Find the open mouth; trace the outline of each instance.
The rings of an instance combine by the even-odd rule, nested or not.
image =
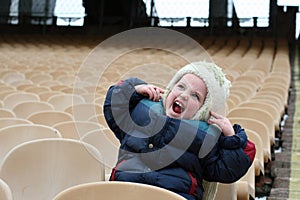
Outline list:
[[[184,107],[183,106],[180,102],[177,101],[176,100],[173,104],[172,108],[175,113],[180,114],[184,111]]]

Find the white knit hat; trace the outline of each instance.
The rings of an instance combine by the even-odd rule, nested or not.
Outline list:
[[[200,61],[198,62],[194,62],[185,66],[178,71],[173,77],[169,83],[164,94],[163,99],[165,106],[165,101],[170,92],[178,81],[186,74],[193,74],[199,77],[203,80],[206,85],[207,89],[207,95],[205,99],[204,103],[198,112],[194,115],[193,120],[202,120],[207,121],[210,116],[209,111],[213,111],[223,115],[225,114],[226,101],[229,96],[229,90],[231,86],[231,82],[227,79],[222,71],[222,69],[213,63]]]

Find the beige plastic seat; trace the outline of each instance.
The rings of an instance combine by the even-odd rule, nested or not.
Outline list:
[[[58,91],[51,91],[53,90],[40,93],[39,92],[39,96],[41,100],[42,101],[43,101],[47,102],[50,97],[55,95],[60,94],[60,95],[63,94],[62,92]]]
[[[12,93],[6,96],[3,100],[4,107],[7,108],[12,109],[16,104],[27,101],[40,101],[39,96],[37,94],[22,92],[15,92],[17,93]]]
[[[56,129],[61,133],[63,138],[78,139],[89,132],[94,130],[98,130],[103,129],[103,125],[102,127],[99,123],[88,121],[62,121],[62,122],[55,124],[53,127]]]
[[[232,99],[228,98],[226,102],[227,112],[227,113],[236,106],[237,106]]]
[[[279,131],[280,130],[280,126],[281,118],[282,117],[274,105],[267,103],[263,101],[259,101],[254,99],[249,100],[251,101],[244,102],[239,105],[239,107],[251,107],[256,108],[258,109],[268,111],[266,112],[270,113],[274,120],[275,127],[275,131]]]
[[[14,125],[5,127],[1,129],[0,130],[0,162],[1,162],[5,155],[14,147],[21,143],[37,139],[48,138],[60,138],[61,134],[55,129],[51,127],[42,125],[32,124],[17,124],[19,125]]]
[[[41,74],[36,74],[31,76],[30,79],[33,83],[38,84],[41,82],[46,81],[46,80],[49,81],[53,80],[53,78],[50,74],[40,73]]]
[[[35,199],[52,200],[55,195],[64,190],[72,186],[80,184],[104,180],[104,169],[99,151],[91,145],[77,140],[58,138],[50,138],[46,139],[41,139],[25,142],[14,147],[11,151],[7,153],[0,167],[0,176],[10,187],[12,191],[14,200],[31,200]]]
[[[2,80],[6,83],[10,85],[12,83],[17,81],[24,80],[25,78],[24,74],[20,73],[21,72],[13,71],[15,72],[7,73],[3,76],[2,75]]]
[[[30,81],[28,82],[27,82],[20,84],[22,83],[18,84],[16,85],[18,86],[15,86],[17,90],[21,91],[25,91],[27,89],[36,86]]]
[[[49,92],[50,90],[50,88],[46,86],[42,86],[38,85],[40,86],[35,86],[29,87],[24,90],[26,92],[34,93],[39,95],[41,93],[45,92]]]
[[[99,182],[89,183],[83,184],[68,188],[57,195],[53,200],[74,200],[78,199],[99,200],[121,200],[119,199],[126,200],[141,200],[139,199],[148,200],[184,200],[185,198],[177,194],[165,189],[149,185],[137,183],[127,182],[122,182],[115,181],[111,182]]]
[[[64,75],[57,77],[56,81],[57,80],[66,85],[70,85],[70,86],[74,84],[75,82],[75,78],[76,80],[75,76],[71,74],[72,75]]]
[[[60,111],[52,110],[54,111],[44,111],[36,112],[30,115],[29,115],[27,119],[33,123],[37,124],[41,124],[51,126],[53,126],[58,123],[66,121],[71,121],[73,120],[72,116],[68,113]]]
[[[230,100],[235,104],[233,105],[238,106],[242,101],[241,97],[237,94],[231,93],[228,99],[229,100]]]
[[[98,114],[94,116],[93,116],[87,120],[90,121],[95,122],[100,124],[105,127],[109,127],[108,126],[103,113],[102,114]]]
[[[11,94],[16,93],[16,91],[14,90],[0,90],[0,98],[2,101],[2,108],[4,105],[3,101],[5,97]]]
[[[280,96],[281,101],[283,101],[286,108],[288,105],[288,90],[284,88],[283,87],[282,85],[281,87],[279,86],[274,85],[276,84],[272,85],[266,85],[268,84],[264,85],[263,86],[260,90],[260,92],[264,92],[267,93],[271,92],[273,95],[273,93],[278,94],[279,98]]]
[[[54,107],[50,104],[46,102],[40,101],[25,101],[27,102],[22,102],[14,106],[13,109],[12,109],[16,116],[20,118],[25,118],[25,119],[30,115],[36,112],[44,111],[49,110],[54,110]]]
[[[237,195],[237,199],[240,200],[244,200],[255,199],[255,168],[253,163],[250,168],[249,168],[247,172],[241,179],[236,182]]]
[[[83,121],[88,120],[92,117],[98,115],[96,114],[101,114],[103,113],[102,108],[102,106],[98,104],[90,103],[81,103],[83,104],[72,105],[65,109],[65,112],[67,112],[71,114],[73,116],[74,120]]]
[[[62,84],[59,82],[61,84],[53,85],[49,88],[53,91],[59,91],[60,92],[65,89],[69,89],[71,87],[63,84]]]
[[[268,163],[271,159],[271,152],[270,141],[269,137],[268,130],[267,126],[263,123],[255,119],[240,117],[230,117],[229,119],[232,124],[240,124],[244,129],[248,130],[252,130],[256,132],[261,138],[261,140],[263,144],[263,151],[264,163]],[[251,132],[248,132],[248,134],[251,134]]]
[[[102,155],[104,164],[105,166],[106,179],[107,181],[111,173],[112,168],[116,165],[118,157],[118,153],[120,145],[120,144],[119,140],[107,129],[105,130],[101,129],[103,130],[94,130],[87,133],[80,138],[81,140],[90,144],[96,147]]]
[[[269,93],[261,92],[263,93],[258,92],[254,97],[249,100],[253,101],[251,100],[262,101],[268,103],[275,106],[278,111],[282,117],[285,112],[285,106],[283,101],[281,101],[280,97],[277,95],[273,93]]]
[[[51,96],[48,100],[48,102],[54,106],[55,110],[63,111],[67,108],[73,105],[75,105],[85,103],[85,99],[82,97],[78,95],[70,94],[59,94]]]
[[[12,192],[9,186],[6,182],[1,179],[0,180],[0,199],[3,200],[13,200],[12,193]]]
[[[216,194],[215,199],[218,200],[228,199],[233,200],[237,200],[237,195],[236,182],[234,183],[228,184],[218,183],[217,193]],[[209,200],[208,198],[207,200]]]
[[[32,124],[32,122],[26,119],[18,118],[0,118],[0,128],[2,128],[13,125],[22,124]]]
[[[255,144],[256,150],[256,152],[254,160],[254,164],[255,176],[260,176],[260,175],[265,173],[264,168],[264,151],[263,142],[259,134],[253,130],[249,129],[245,129],[248,139]]]
[[[239,117],[252,118],[262,122],[263,123],[267,126],[268,130],[269,137],[271,146],[275,144],[275,125],[273,117],[271,114],[264,110],[252,107],[237,107],[233,109],[227,114],[227,117]]]
[[[0,118],[12,118],[16,117],[15,113],[11,111],[11,109],[4,108],[0,108]]]

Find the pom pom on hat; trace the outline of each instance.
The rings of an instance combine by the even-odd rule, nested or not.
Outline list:
[[[200,61],[198,62],[194,62],[187,65],[180,69],[173,77],[169,83],[166,89],[165,93],[163,97],[164,102],[170,92],[178,81],[186,74],[193,74],[197,76],[203,80],[207,88],[207,95],[205,99],[204,103],[198,112],[194,115],[193,120],[202,120],[207,121],[210,116],[210,110],[221,114],[226,114],[219,112],[224,112],[226,104],[226,101],[229,96],[229,91],[231,86],[231,82],[227,79],[222,71],[222,69],[213,63]]]

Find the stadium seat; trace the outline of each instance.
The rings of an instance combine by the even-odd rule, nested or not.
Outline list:
[[[0,128],[2,128],[13,125],[22,124],[32,124],[32,122],[26,119],[18,118],[13,117],[15,118],[8,117],[10,118],[0,118]]]
[[[48,103],[52,104],[53,105],[55,110],[62,111],[63,111],[70,106],[78,104],[86,103],[85,102],[84,98],[78,95],[72,94],[57,94],[52,96],[48,99]]]
[[[228,119],[229,118],[234,117],[241,117],[255,119],[263,123],[267,126],[268,130],[267,134],[269,134],[270,143],[270,147],[271,146],[275,144],[275,126],[273,116],[269,113],[267,111],[252,107],[237,107],[233,109],[227,114]]]
[[[1,179],[0,180],[0,199],[3,200],[13,200],[12,192],[9,186],[6,182]]]
[[[260,136],[263,143],[263,147],[264,163],[269,163],[267,162],[271,161],[271,149],[269,135],[268,133],[269,131],[266,125],[263,123],[255,119],[248,118],[242,117],[230,117],[229,119],[232,124],[239,124],[244,128],[247,130],[252,130],[254,131]]]
[[[110,132],[107,130],[109,129],[105,130],[101,129],[103,130],[93,130],[87,133],[80,138],[81,140],[90,144],[94,146],[98,149],[101,154],[103,158],[103,162],[105,166],[106,172],[106,180],[108,180],[111,173],[112,168],[116,165],[118,159],[118,155],[120,144],[119,140]]]
[[[14,200],[25,200],[40,199],[51,200],[60,192],[72,186],[85,183],[104,180],[104,169],[101,156],[97,149],[91,145],[88,144],[81,141],[61,138],[49,138],[25,142],[16,146],[10,151],[6,155],[0,167],[0,176],[10,187],[12,191]]]
[[[82,103],[80,104],[68,106],[64,111],[71,114],[76,121],[86,121],[90,119],[92,117],[103,113],[101,105],[93,103]]]
[[[0,118],[12,118],[16,117],[16,114],[15,113],[11,111],[11,109],[4,108],[0,108]]]
[[[41,124],[49,126],[53,126],[58,123],[66,121],[72,121],[73,119],[71,114],[61,111],[51,110],[48,111],[41,111],[33,113],[27,117],[27,120],[31,121],[33,123],[37,124]]]
[[[215,199],[218,200],[229,199],[233,200],[237,200],[237,182],[229,184],[218,183],[218,186],[216,195]]]
[[[95,130],[99,130],[103,129],[103,125],[102,127],[99,123],[88,121],[78,121],[74,120],[76,121],[62,121],[53,125],[54,128],[58,130],[61,134],[63,138],[78,139],[79,139],[86,134],[91,131]]]
[[[46,102],[42,101],[25,101],[27,102],[22,102],[15,105],[12,109],[13,112],[15,113],[16,117],[23,118],[25,119],[30,115],[36,112],[45,111],[49,111],[54,110],[54,107],[50,104]]]
[[[13,125],[5,127],[1,129],[0,130],[0,163],[7,153],[14,147],[21,143],[37,139],[48,138],[60,138],[61,134],[55,129],[51,127],[42,125],[32,124],[16,124],[18,125]]]
[[[270,113],[274,120],[275,127],[275,131],[279,131],[280,130],[280,126],[281,118],[282,117],[274,105],[270,104],[267,103],[263,101],[259,101],[254,99],[251,99],[250,101],[244,102],[239,105],[239,107],[251,107],[256,108],[258,109],[268,111],[266,112]]]
[[[112,182],[100,182],[88,183],[75,186],[69,188],[56,195],[53,200],[68,200],[81,199],[98,200],[100,196],[102,199],[117,200],[123,199],[121,200],[141,200],[139,199],[148,200],[160,199],[163,200],[184,200],[185,198],[177,194],[165,189],[149,185],[137,183],[127,182],[120,182],[114,181]]]
[[[38,95],[33,93],[20,92],[16,92],[8,95],[3,99],[3,107],[10,109],[12,109],[16,104],[27,101],[40,101],[39,97]]]

